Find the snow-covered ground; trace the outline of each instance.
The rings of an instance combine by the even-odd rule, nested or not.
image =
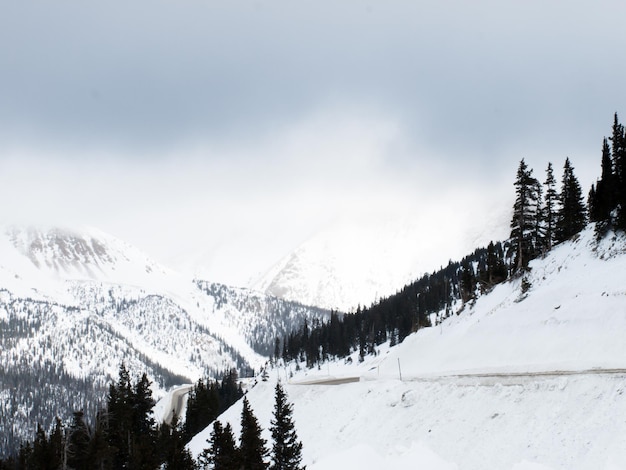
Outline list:
[[[359,364],[355,356],[351,364],[336,362],[317,369],[296,371],[293,365],[273,370],[268,382],[260,382],[248,392],[248,398],[265,431],[267,440],[273,404],[273,387],[279,376],[294,407],[294,416],[299,436],[304,443],[303,460],[309,470],[357,468],[505,470],[588,469],[626,469],[626,369],[626,256],[625,239],[607,239],[597,246],[589,229],[576,242],[560,245],[547,258],[534,261],[529,279],[533,287],[524,295],[519,280],[503,284],[439,326],[419,331],[394,348],[381,347],[378,355]],[[241,403],[237,403],[220,417],[238,434]],[[361,381],[341,385],[301,384],[331,377],[358,377]],[[199,454],[211,432],[209,427],[190,442],[192,453]]]

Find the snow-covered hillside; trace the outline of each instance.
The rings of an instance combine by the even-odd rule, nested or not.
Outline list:
[[[11,418],[13,429],[30,432],[38,421],[48,424],[56,415],[69,416],[67,393],[80,380],[81,401],[70,406],[91,411],[123,361],[131,371],[148,373],[158,397],[169,386],[216,374],[234,367],[244,373],[263,364],[277,337],[281,337],[306,319],[324,318],[329,312],[274,298],[264,294],[185,277],[155,262],[132,246],[96,230],[22,229],[13,227],[0,233],[0,370],[0,395],[5,396],[0,408],[0,454],[7,445],[6,425]],[[9,393],[17,388],[21,393]]]
[[[382,467],[398,469],[539,470],[557,469],[614,470],[626,467],[626,238],[609,237],[597,245],[589,228],[575,241],[561,244],[545,258],[531,262],[530,289],[523,293],[520,278],[500,285],[436,327],[420,330],[395,348],[381,347],[378,355],[359,364],[356,354],[350,364],[342,361],[322,366],[320,370],[297,370],[293,364],[273,370],[269,382],[259,382],[247,395],[269,441],[268,429],[273,405],[273,387],[278,375],[285,384],[294,412],[298,434],[304,444],[304,462],[309,470],[347,468],[378,469]],[[220,417],[239,433],[240,402]],[[356,377],[361,381],[341,385],[305,384],[314,381],[322,382],[331,377]],[[191,441],[190,448],[196,455],[206,444],[210,427]]]

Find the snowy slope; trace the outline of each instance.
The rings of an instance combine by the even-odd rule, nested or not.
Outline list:
[[[310,470],[346,468],[378,469],[382,468],[543,470],[550,469],[626,469],[626,345],[626,239],[611,237],[597,246],[589,229],[576,241],[560,245],[544,259],[533,261],[530,277],[532,288],[523,295],[519,280],[503,284],[439,326],[421,330],[393,348],[382,347],[378,356],[346,364],[342,361],[311,371],[296,371],[293,365],[273,371],[270,382],[261,382],[248,393],[250,402],[267,433],[273,405],[273,386],[279,374],[294,405],[296,426],[304,445],[304,462]],[[329,377],[358,377],[360,382],[341,385],[302,385],[313,380],[323,381]],[[240,403],[220,417],[239,431]],[[196,455],[206,444],[210,427],[191,441],[190,448]]]

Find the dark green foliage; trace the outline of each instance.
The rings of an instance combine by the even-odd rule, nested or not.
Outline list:
[[[107,421],[105,412],[99,412],[96,418],[95,428],[92,433],[89,448],[89,460],[92,468],[95,468],[99,470],[108,470],[112,468],[114,450],[109,444],[107,438]]]
[[[162,461],[163,465],[166,470],[192,470],[197,467],[189,451],[185,447],[187,442],[182,427],[179,423],[178,417],[175,413],[170,425],[164,424],[161,429],[159,443],[159,449],[162,454]]]
[[[515,271],[519,271],[527,267],[530,260],[535,257],[541,245],[539,229],[541,216],[540,208],[541,204],[541,189],[538,180],[532,176],[532,171],[522,158],[519,165],[514,185],[516,197],[513,209],[513,214],[510,226],[511,230],[510,237],[512,248],[514,249]]]
[[[90,468],[90,433],[84,421],[83,412],[78,411],[74,413],[72,423],[70,427],[66,451],[67,455],[67,463],[68,467],[77,470],[86,470]]]
[[[444,310],[450,312],[454,301],[461,299],[461,278],[463,274],[462,266],[471,266],[474,272],[473,286],[479,281],[482,290],[491,288],[495,283],[504,281],[507,277],[510,260],[504,256],[507,246],[500,243],[492,243],[490,260],[487,249],[482,248],[467,256],[460,262],[450,262],[446,267],[425,276],[399,290],[396,294],[367,308],[358,307],[355,313],[343,315],[332,311],[330,321],[326,322],[316,320],[305,329],[293,332],[284,338],[282,358],[287,361],[306,357],[307,367],[313,367],[332,357],[346,357],[354,351],[359,351],[359,361],[367,354],[375,354],[377,346],[389,340],[399,343],[412,333],[423,327],[431,326],[430,315]]]
[[[28,464],[30,468],[45,470],[56,470],[61,466],[64,449],[64,444],[60,427],[60,420],[57,420],[59,428],[59,433],[55,432],[49,439],[41,425],[38,425],[36,435],[32,447],[32,452],[28,459]]]
[[[477,282],[476,276],[472,264],[468,262],[462,263],[460,274],[460,287],[461,299],[463,303],[467,302],[475,298]]]
[[[587,220],[586,210],[581,187],[574,173],[574,169],[567,157],[564,166],[564,170],[560,195],[560,209],[558,213],[556,232],[556,241],[561,242],[567,240],[581,231],[586,226]]]
[[[110,385],[105,409],[101,410],[94,419],[95,425],[89,426],[82,411],[74,412],[71,425],[65,429],[59,417],[49,437],[40,425],[33,442],[24,444],[16,456],[0,462],[0,470],[8,469],[40,470],[64,468],[78,470],[84,469],[109,470],[125,469],[142,470],[155,470],[161,467],[184,470],[196,468],[195,463],[185,448],[187,441],[176,419],[172,427],[162,426],[160,434],[151,415],[154,402],[148,378],[145,373],[133,383],[126,366],[121,364],[117,382]]]
[[[264,470],[268,468],[268,464],[264,461],[268,454],[266,447],[266,441],[261,437],[262,429],[259,424],[250,407],[248,400],[244,396],[241,418],[241,429],[239,451],[239,456],[241,468],[248,470]]]
[[[612,160],[614,179],[615,190],[614,191],[616,215],[615,220],[615,227],[626,232],[626,133],[623,125],[619,123],[618,116],[616,112],[614,118],[613,130],[611,139],[612,143]]]
[[[545,191],[544,212],[543,210],[544,224],[543,245],[546,251],[550,251],[555,240],[557,221],[557,207],[559,199],[556,189],[556,181],[554,177],[552,163],[549,163],[546,171],[546,179],[544,183]]]
[[[608,139],[604,138],[602,146],[601,177],[591,189],[589,195],[589,217],[591,221],[596,223],[596,234],[600,237],[604,236],[610,229],[626,230],[626,135],[624,127],[619,121],[616,112],[612,129],[612,137]],[[608,140],[612,142],[610,147]]]
[[[239,460],[239,456],[231,426],[228,424],[224,428],[220,421],[216,420],[213,425],[213,429],[209,440],[207,440],[209,447],[203,450],[198,461],[203,468],[211,468],[214,470],[238,470],[241,466]]]
[[[190,392],[188,397],[185,422],[185,434],[189,440],[199,432],[205,428],[222,413],[243,396],[243,393],[239,384],[238,375],[236,369],[232,369],[224,374],[221,381],[207,379],[207,380],[200,379]]]
[[[276,386],[275,391],[275,403],[273,417],[270,428],[273,442],[271,455],[272,461],[270,468],[272,470],[305,470],[301,465],[302,455],[302,444],[298,439],[293,420],[293,405],[287,402],[286,395],[279,381]]]
[[[593,191],[590,195],[589,202],[589,216],[591,221],[600,223],[601,231],[606,231],[613,223],[611,214],[616,206],[616,185],[615,176],[613,172],[613,165],[611,157],[611,151],[607,139],[604,137],[602,147],[601,172],[601,177],[595,188],[592,186]]]
[[[506,280],[507,276],[507,270],[503,255],[503,251],[501,243],[494,244],[493,242],[490,242],[487,248],[487,257],[482,269],[479,270],[479,278],[482,292],[489,291],[493,286]]]

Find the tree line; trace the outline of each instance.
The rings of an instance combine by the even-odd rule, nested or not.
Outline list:
[[[368,354],[375,354],[378,346],[388,341],[392,346],[420,328],[430,326],[450,316],[455,309],[459,313],[467,302],[472,302],[477,296],[514,277],[523,277],[522,284],[523,290],[529,287],[524,274],[529,268],[529,262],[538,257],[544,256],[556,245],[572,238],[585,228],[588,222],[594,222],[597,236],[602,237],[611,230],[626,231],[626,132],[615,113],[611,137],[603,139],[601,159],[602,177],[591,186],[586,203],[572,163],[569,158],[565,159],[559,188],[552,163],[548,163],[543,183],[536,178],[523,158],[519,163],[514,184],[515,198],[510,225],[510,237],[504,242],[492,242],[485,248],[479,248],[458,262],[449,261],[448,265],[405,286],[395,294],[366,308],[358,307],[355,312],[343,315],[333,311],[328,321],[315,320],[311,326],[306,320],[300,328],[276,340],[272,359],[305,362],[308,367],[318,366],[329,358],[345,358],[357,350],[360,361]]]

